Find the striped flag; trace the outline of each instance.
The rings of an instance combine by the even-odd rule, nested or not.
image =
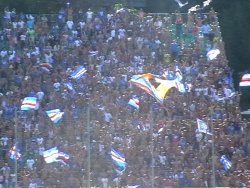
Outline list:
[[[137,97],[133,97],[133,98],[129,100],[128,104],[133,108],[135,109],[139,109],[139,103],[140,103],[138,98]]]
[[[53,109],[55,110],[46,111],[47,114],[53,123],[58,123],[59,120],[61,120],[64,113],[65,112],[61,112],[60,109]]]
[[[127,166],[127,162],[126,164],[125,159],[124,153],[123,155],[122,153],[118,151],[113,148],[112,147],[110,154],[111,158],[113,162],[117,168],[117,170],[119,170],[121,172],[125,170],[126,170]]]
[[[81,79],[84,75],[84,74],[87,70],[83,67],[85,66],[82,66],[78,67],[71,75],[70,74],[71,78],[78,80]]]
[[[224,155],[222,155],[220,159],[220,162],[223,166],[226,172],[227,171],[232,167],[232,162]]]
[[[21,110],[26,111],[32,110],[33,109],[37,109],[38,104],[37,99],[36,97],[28,97],[24,98],[24,99],[21,106]]]
[[[19,152],[18,151],[15,145],[14,146],[10,148],[9,153],[10,159],[15,160],[19,160],[21,157],[21,153]]]
[[[218,98],[217,101],[223,101],[232,97],[235,96],[236,93],[234,92],[232,92],[229,96]]]
[[[162,132],[164,128],[162,126],[159,130],[158,128],[158,134]]]
[[[165,80],[161,79],[150,73],[146,73],[148,74],[139,75],[135,75],[131,78],[130,83],[142,89],[149,94],[155,98],[158,102],[162,104],[165,97],[167,93],[171,88],[176,87],[175,81],[173,80]],[[159,85],[155,88],[150,81],[150,80],[154,79]]]
[[[153,78],[153,75],[149,73],[147,74],[139,75],[135,75],[131,77],[130,83],[142,89],[149,94],[155,98],[158,102],[162,103],[163,101],[160,97],[156,92],[155,87],[151,84],[149,80]]]
[[[53,147],[55,148],[52,148],[43,152],[43,156],[46,163],[50,163],[58,161],[57,160],[57,159],[59,152],[57,148],[58,147]]]
[[[241,87],[245,87],[250,86],[250,74],[244,74],[241,79],[240,82],[239,86]]]
[[[94,56],[98,54],[98,51],[89,51],[90,56]]]
[[[39,67],[43,70],[48,73],[50,73],[53,67],[51,67],[53,66],[48,63],[42,63],[38,65],[40,66]]]
[[[57,158],[56,157],[55,161],[63,163],[65,165],[67,165],[69,161],[69,155],[63,152],[59,152]]]
[[[71,91],[75,91],[75,90],[71,82],[67,82],[66,84],[65,82],[65,86]]]
[[[198,131],[204,133],[211,135],[213,135],[209,132],[209,128],[207,124],[203,121],[199,119],[197,119],[197,121]]]

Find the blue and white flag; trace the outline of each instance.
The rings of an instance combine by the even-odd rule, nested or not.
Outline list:
[[[223,166],[226,172],[227,171],[232,167],[232,162],[224,155],[222,155],[220,159],[220,162]]]
[[[59,120],[61,120],[64,113],[65,112],[61,112],[60,109],[53,109],[55,110],[46,111],[47,114],[53,123],[58,123]]]
[[[85,66],[81,66],[77,68],[70,76],[72,78],[76,80],[77,80],[81,79],[84,75],[84,74],[87,70],[83,67]]]
[[[119,171],[124,171],[127,167],[127,163],[125,162],[125,158],[124,154],[123,154],[120,152],[112,148],[110,154],[112,160],[115,165]]]
[[[197,120],[198,131],[204,133],[211,135],[212,135],[209,130],[209,129],[208,125],[202,120],[198,119]]]
[[[67,88],[68,89],[71,91],[74,91],[74,88],[71,82],[67,82],[66,84],[65,82],[65,85]]]
[[[90,56],[94,56],[98,54],[98,51],[89,51]]]
[[[139,103],[140,103],[138,98],[137,97],[133,97],[133,98],[129,100],[128,104],[133,108],[135,109],[139,109]]]
[[[58,161],[57,160],[57,159],[59,152],[57,148],[58,147],[53,147],[55,148],[52,148],[43,152],[43,156],[46,163],[50,163]]]
[[[35,109],[38,109],[36,108],[40,105],[38,105],[38,101],[36,97],[25,97],[23,101],[22,100],[21,110],[23,111],[27,111]]]
[[[19,160],[21,158],[21,154],[17,149],[17,148],[14,144],[14,146],[10,148],[9,153],[10,159],[15,160]]]
[[[60,162],[65,165],[67,165],[69,161],[69,155],[63,152],[59,152],[57,158],[55,160],[56,162]]]

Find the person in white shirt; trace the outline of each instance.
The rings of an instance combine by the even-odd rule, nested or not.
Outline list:
[[[72,20],[68,20],[66,23],[68,29],[71,30],[73,29],[74,23]]]
[[[104,177],[102,179],[101,177],[102,187],[104,188],[108,188],[108,178]]]
[[[40,137],[36,139],[38,145],[42,145],[44,140],[43,137]]]
[[[111,33],[111,37],[114,38],[115,38],[116,34],[116,33],[115,29],[112,29],[110,35]]]
[[[159,162],[163,165],[167,164],[166,163],[166,156],[164,154],[160,154],[159,156],[158,154],[159,160]]]
[[[223,90],[225,98],[226,97],[230,97],[231,96],[233,92],[227,85],[223,85]]]
[[[4,10],[4,18],[6,21],[10,21],[11,19],[11,12],[7,6]]]
[[[9,182],[10,172],[10,168],[6,162],[5,164],[0,170],[1,171],[2,171],[4,176],[5,182],[5,183],[8,187]]]
[[[38,188],[37,182],[36,184],[34,181],[31,181],[29,185],[29,188]]]
[[[195,132],[196,138],[196,139],[199,143],[202,139],[203,137],[203,135],[197,128]]]
[[[24,28],[25,22],[22,20],[21,20],[17,22],[17,24],[22,30]]]
[[[18,24],[17,22],[12,22],[12,25],[13,29],[16,29]]]
[[[1,145],[3,146],[7,146],[8,144],[8,142],[9,138],[4,136],[1,138]]]
[[[104,112],[104,118],[105,122],[109,124],[110,123],[112,119],[112,115],[108,112]]]
[[[3,58],[8,54],[7,50],[3,50],[0,52],[0,56]]]
[[[90,8],[89,8],[87,12],[86,11],[86,16],[88,24],[91,20],[92,20],[93,16],[94,13],[92,12]]]
[[[118,36],[120,39],[125,37],[126,30],[124,28],[121,28],[118,30],[119,34]]]
[[[83,42],[79,39],[78,39],[74,41],[74,45],[77,47],[80,47],[82,43]]]
[[[33,165],[35,164],[35,160],[33,159],[27,159],[26,164],[27,162],[27,167],[31,170],[33,170]]]
[[[82,19],[78,24],[79,25],[82,30],[86,24]]]

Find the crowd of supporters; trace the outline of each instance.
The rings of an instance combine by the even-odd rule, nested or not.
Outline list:
[[[132,11],[126,8],[107,10],[83,10],[68,6],[60,9],[57,16],[20,14],[5,7],[0,30],[0,136],[1,142],[0,151],[0,187],[14,187],[16,178],[20,187],[72,188],[87,187],[90,182],[91,187],[128,187],[134,185],[145,188],[154,186],[158,188],[175,187],[211,187],[214,181],[217,186],[230,187],[250,186],[250,132],[247,120],[241,118],[239,108],[239,94],[234,91],[230,69],[227,63],[216,14],[212,9],[206,14],[202,12],[183,14],[177,11],[173,14],[148,14],[142,10]],[[154,98],[141,89],[131,85],[129,81],[133,75],[148,73],[164,76],[171,81],[176,75],[176,66],[181,73],[186,92],[181,93],[174,89],[168,92],[163,104],[159,104]],[[68,164],[56,163],[46,164],[42,155],[44,151],[55,146],[70,156]],[[128,165],[125,171],[119,175],[108,155],[111,147],[119,150],[124,154]],[[20,107],[24,97],[37,97],[39,101],[39,109],[30,111],[21,111]],[[65,113],[59,123],[53,124],[44,111],[58,108]],[[79,66],[84,66],[87,71],[84,77],[78,80],[70,78],[71,73]],[[9,158],[9,150],[15,143],[22,156],[17,162]],[[197,119],[204,121],[210,128],[212,134],[200,133],[197,128]],[[131,108],[127,103],[136,94],[140,102],[138,110]],[[225,156],[233,163],[227,171],[220,162],[221,155]],[[212,49],[219,49],[220,53],[216,59],[208,60],[207,53]],[[72,83],[72,87],[68,87],[68,83]]]

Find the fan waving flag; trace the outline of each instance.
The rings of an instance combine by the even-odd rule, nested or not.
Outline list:
[[[162,104],[165,97],[167,93],[170,89],[174,87],[176,88],[176,81],[174,80],[164,80],[157,77],[150,73],[146,73],[148,74],[139,75],[135,75],[131,78],[130,83],[142,89],[149,94],[155,98],[158,102]],[[150,81],[152,80],[153,78],[159,85],[155,88]]]
[[[227,171],[231,168],[232,164],[232,162],[224,155],[222,155],[220,159],[220,162],[223,166],[225,170],[226,171]]]
[[[57,160],[58,155],[59,151],[58,151],[57,147],[53,147],[55,148],[52,148],[43,152],[43,156],[46,163],[50,163],[58,161]]]
[[[77,80],[81,79],[84,75],[84,74],[87,70],[83,67],[85,66],[81,66],[79,67],[70,75],[71,77],[72,78],[76,80]]]
[[[129,100],[128,104],[133,108],[138,110],[139,108],[139,99],[137,97],[133,97],[133,98]]]
[[[155,98],[158,102],[162,103],[163,101],[160,97],[156,92],[156,90],[154,86],[150,83],[149,79],[152,79],[153,77],[153,75],[149,73],[147,74],[139,75],[135,75],[131,78],[130,83],[142,89],[149,94]]]
[[[199,119],[197,119],[197,121],[198,131],[204,133],[211,135],[213,135],[209,132],[209,128],[207,124],[203,121]]]
[[[9,153],[10,159],[15,160],[19,160],[21,157],[21,153],[19,153],[15,145],[14,146],[10,148]]]
[[[53,123],[58,123],[59,120],[61,120],[64,113],[65,112],[61,112],[60,109],[53,109],[55,110],[46,111],[47,114]]]
[[[127,166],[127,163],[125,162],[125,158],[124,154],[123,154],[120,152],[112,148],[110,154],[112,160],[115,165],[120,172],[124,172],[122,171],[126,170]]]
[[[23,111],[27,111],[35,109],[37,109],[38,104],[37,99],[36,97],[28,97],[24,98],[24,99],[21,106],[21,110]]]
[[[46,163],[60,162],[65,165],[67,165],[69,160],[69,155],[67,155],[67,154],[63,152],[59,152],[58,148],[57,147],[53,147],[55,148],[52,148],[43,152],[43,156]]]

